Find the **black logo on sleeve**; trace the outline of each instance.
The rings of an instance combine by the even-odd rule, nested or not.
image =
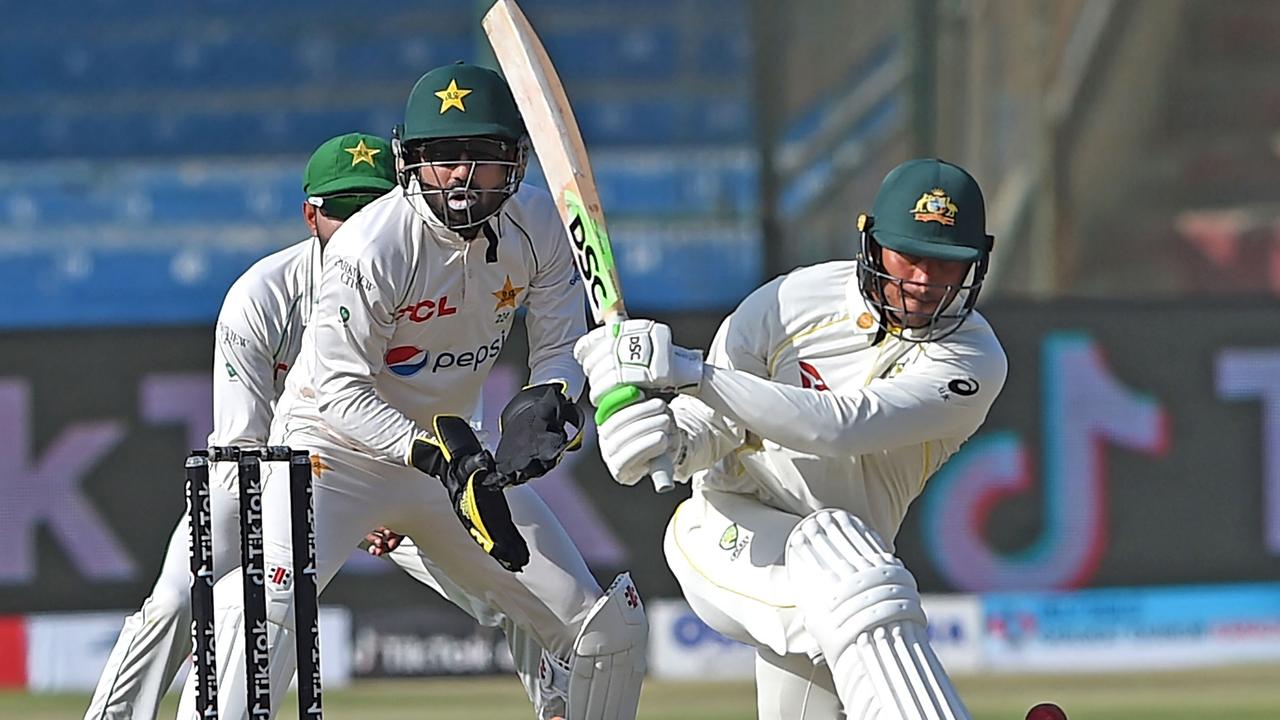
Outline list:
[[[962,378],[960,379],[954,379],[948,382],[947,386],[948,390],[957,395],[966,397],[971,396],[977,393],[979,388],[979,383],[975,380],[971,378]]]

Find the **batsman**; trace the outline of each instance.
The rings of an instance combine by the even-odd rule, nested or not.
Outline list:
[[[692,481],[693,492],[668,521],[664,547],[669,565],[696,613],[715,630],[755,647],[758,714],[763,720],[964,720],[970,717],[930,645],[915,579],[894,554],[893,542],[908,508],[933,473],[978,429],[1006,379],[1007,359],[990,325],[975,309],[994,239],[986,233],[984,200],[976,181],[963,169],[940,160],[922,159],[901,164],[885,177],[870,214],[859,219],[860,248],[854,260],[834,261],[796,270],[755,290],[721,325],[708,355],[675,347],[668,326],[637,318],[597,329],[578,342],[575,353],[587,372],[593,403],[623,384],[679,394],[672,402],[652,398],[618,411],[599,427],[600,450],[617,482],[634,485],[658,456],[673,457],[676,481]]]
[[[526,482],[548,472],[578,442],[583,418],[574,402],[585,380],[571,350],[585,331],[584,298],[561,220],[548,192],[522,183],[529,151],[525,127],[506,82],[491,69],[456,63],[427,72],[410,92],[403,125],[393,142],[398,186],[362,209],[333,234],[324,256],[318,299],[273,419],[270,443],[311,450],[313,460],[317,584],[322,590],[370,528],[385,527],[412,538],[438,578],[498,613],[545,651],[534,691],[539,718],[634,719],[645,667],[647,622],[636,587],[624,572],[603,592],[558,520]],[[294,628],[287,472],[266,466],[264,495],[267,614],[275,635]],[[243,617],[238,604],[244,577],[235,570],[216,584],[218,704],[224,718],[245,718]],[[529,384],[506,405],[493,451],[481,434],[482,388],[522,308],[529,341]],[[277,708],[293,666],[285,643],[271,643],[272,709]]]

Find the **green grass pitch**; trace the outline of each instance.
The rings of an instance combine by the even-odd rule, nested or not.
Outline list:
[[[1280,717],[1280,666],[1252,666],[1166,673],[1075,676],[984,676],[955,678],[976,720],[1021,720],[1029,706],[1044,699],[1059,702],[1074,720],[1273,720]],[[473,720],[506,720],[533,716],[518,684],[511,678],[365,681],[345,689],[324,694],[325,720],[421,720],[463,717]],[[749,683],[725,683],[650,681],[646,685],[638,717],[647,720],[747,720],[754,717],[754,691]],[[87,695],[31,695],[0,691],[0,717],[30,720],[62,720],[83,716]],[[177,700],[171,695],[162,709],[161,718],[173,717]],[[291,698],[278,718],[297,717]]]

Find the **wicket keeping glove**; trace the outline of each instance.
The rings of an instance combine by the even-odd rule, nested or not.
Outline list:
[[[465,419],[451,415],[439,415],[434,418],[435,437],[420,436],[413,440],[409,461],[414,467],[441,480],[447,490],[456,514],[467,531],[483,550],[509,571],[518,572],[530,561],[528,547],[512,520],[503,489],[512,483],[497,471],[493,457],[482,445]]]
[[[583,367],[589,381],[591,402],[598,407],[603,396],[618,386],[631,385],[647,391],[661,393],[696,393],[700,386],[703,368],[703,352],[673,345],[670,326],[646,319],[630,319],[598,327],[580,338],[574,346],[574,357]]]
[[[525,387],[511,399],[502,412],[499,423],[501,435],[495,454],[497,471],[517,484],[545,475],[558,464],[564,452],[580,448],[584,417],[583,410],[566,395],[567,385],[562,381]],[[572,426],[573,437],[569,437],[568,426]]]

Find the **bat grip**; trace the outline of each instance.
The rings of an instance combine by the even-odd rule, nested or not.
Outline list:
[[[674,488],[674,465],[672,459],[665,454],[652,460],[648,466],[649,476],[657,493],[666,493]]]
[[[595,419],[598,426],[619,410],[640,401],[644,398],[644,392],[635,386],[625,385],[612,389],[601,398],[595,414]],[[674,464],[669,456],[663,455],[651,461],[648,468],[650,477],[656,492],[665,493],[674,488]]]

